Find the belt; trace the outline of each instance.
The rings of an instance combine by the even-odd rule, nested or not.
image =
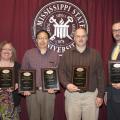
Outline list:
[[[88,91],[79,91],[79,93],[86,93]]]
[[[36,87],[36,90],[42,90],[42,87]]]
[[[78,90],[77,92],[81,93],[85,93],[89,91],[85,90]]]

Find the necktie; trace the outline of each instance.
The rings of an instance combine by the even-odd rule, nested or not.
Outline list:
[[[112,60],[117,60],[118,54],[119,56],[120,49],[120,45],[117,45],[114,49],[112,54],[112,58],[111,56]]]

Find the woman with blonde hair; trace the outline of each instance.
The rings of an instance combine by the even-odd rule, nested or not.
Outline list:
[[[15,90],[14,90],[11,88],[4,89],[0,88],[0,120],[19,120],[19,111],[18,107],[20,102],[20,97],[22,97],[18,94],[17,90],[18,86],[17,82],[18,80],[18,70],[20,69],[20,65],[17,61],[16,63],[16,51],[12,44],[12,43],[5,41],[4,41],[0,43],[0,68],[5,67],[12,67],[14,71],[15,81]]]

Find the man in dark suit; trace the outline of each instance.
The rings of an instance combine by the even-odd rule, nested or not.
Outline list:
[[[120,120],[120,83],[111,83],[107,89],[107,106],[108,120]],[[112,60],[116,61],[120,60],[120,22],[117,22],[113,24],[112,29],[112,33],[116,43],[115,46],[114,46],[110,56],[110,60]]]

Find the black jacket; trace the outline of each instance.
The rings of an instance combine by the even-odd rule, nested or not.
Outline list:
[[[110,100],[111,98],[115,101],[114,102],[120,103],[120,90],[118,89],[113,88],[110,84],[107,88],[108,96],[108,100]],[[109,57],[109,60],[111,60],[111,56],[115,46],[117,45],[113,45],[113,47]],[[118,56],[117,59],[118,60],[120,60],[120,52]]]
[[[17,106],[20,104],[21,96],[22,95],[18,93],[18,90],[16,90],[12,92],[13,97],[14,105]],[[15,83],[18,83],[18,72],[20,69],[21,65],[19,63],[15,62],[14,67],[14,73],[15,79]]]

